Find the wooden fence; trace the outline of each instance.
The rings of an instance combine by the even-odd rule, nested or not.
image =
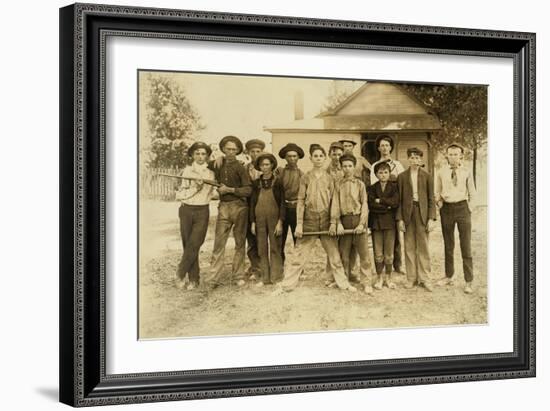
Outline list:
[[[175,200],[175,192],[181,183],[180,179],[159,175],[159,173],[163,173],[175,175],[180,175],[183,169],[175,168],[149,168],[145,167],[141,169],[140,176],[140,194],[141,198],[169,201]]]

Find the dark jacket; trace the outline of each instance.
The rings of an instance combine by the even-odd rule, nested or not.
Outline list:
[[[368,199],[369,215],[368,226],[373,230],[378,230],[395,229],[395,212],[399,204],[399,190],[396,182],[390,181],[386,182],[386,187],[384,191],[382,191],[380,180],[367,188]],[[376,202],[376,198],[381,201]]]
[[[284,221],[286,213],[285,206],[285,201],[284,188],[281,181],[279,177],[272,176],[271,188],[273,191],[274,198],[279,207],[279,220]],[[250,202],[249,213],[250,223],[255,222],[255,210],[258,200],[260,192],[262,185],[262,176],[260,178],[252,182],[252,193],[250,198]]]
[[[235,188],[235,193],[229,193],[220,195],[220,201],[224,202],[229,201],[241,200],[246,202],[247,198],[251,195],[252,188],[249,174],[242,163],[237,160],[229,162],[224,157],[221,167],[217,168],[216,169],[214,160],[208,163],[208,168],[214,171],[215,177],[218,183],[223,184],[229,187]]]
[[[418,171],[418,196],[421,219],[423,224],[427,225],[428,219],[436,220],[436,215],[434,201],[434,186],[432,176],[421,168]],[[405,224],[409,224],[411,220],[413,208],[413,191],[411,179],[411,174],[410,167],[398,176],[397,182],[398,182],[400,198],[400,205],[397,211],[396,220],[403,220]]]

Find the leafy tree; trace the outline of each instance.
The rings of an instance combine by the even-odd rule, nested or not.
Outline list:
[[[442,131],[434,135],[433,143],[436,149],[443,151],[450,142],[458,142],[472,153],[473,171],[475,181],[476,175],[479,150],[485,147],[487,143],[487,87],[483,86],[449,85],[407,84],[401,85],[411,94],[419,100],[440,118],[442,126]],[[465,154],[469,158],[470,152]]]
[[[365,82],[359,82],[344,80],[332,80],[329,89],[329,93],[323,106],[321,109],[321,112],[329,111],[335,108],[345,100],[359,88]]]
[[[151,142],[150,150],[151,156],[148,166],[153,167],[184,167],[187,163],[187,149],[194,140],[197,133],[205,128],[200,122],[200,117],[186,96],[183,88],[170,77],[149,73],[147,79],[149,87],[147,105],[147,115],[148,131]]]

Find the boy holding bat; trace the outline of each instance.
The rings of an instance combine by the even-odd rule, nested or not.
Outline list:
[[[295,251],[292,256],[285,261],[284,278],[273,294],[277,295],[285,291],[291,291],[298,285],[300,273],[302,272],[307,261],[311,259],[313,248],[318,238],[327,255],[334,280],[340,289],[352,291],[358,291],[355,287],[351,286],[345,274],[338,248],[338,242],[336,236],[336,220],[331,218],[330,210],[335,184],[334,180],[323,167],[326,159],[326,150],[318,144],[311,144],[309,151],[313,168],[301,178],[298,196],[296,237],[298,238]],[[329,236],[330,231],[333,235]]]
[[[184,251],[176,272],[176,284],[178,288],[186,287],[191,290],[197,287],[200,281],[200,271],[198,257],[200,249],[206,237],[209,219],[209,204],[214,194],[214,172],[207,167],[207,161],[211,154],[211,148],[203,142],[196,142],[188,148],[188,154],[193,160],[192,164],[184,169],[180,188],[176,193],[176,199],[182,201],[179,210],[180,232]],[[187,274],[189,283],[185,283]]]
[[[346,275],[349,280],[351,273],[351,254],[353,245],[359,256],[361,279],[364,283],[364,289],[367,294],[372,294],[371,279],[371,270],[368,249],[368,236],[367,231],[368,211],[367,195],[365,185],[354,173],[357,161],[353,155],[345,154],[339,159],[343,173],[343,176],[336,185],[332,202],[331,215],[337,224],[337,234],[339,238],[339,250]],[[353,230],[353,234],[344,234],[344,229]],[[333,225],[331,234],[335,234]]]

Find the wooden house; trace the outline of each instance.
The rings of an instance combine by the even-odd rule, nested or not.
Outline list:
[[[379,159],[379,154],[375,146],[375,139],[382,134],[388,134],[393,138],[395,146],[391,156],[407,167],[407,148],[418,147],[424,151],[424,163],[428,171],[433,174],[434,162],[434,154],[431,143],[432,134],[441,128],[439,119],[423,104],[398,84],[382,82],[367,82],[334,109],[322,113],[311,119],[298,118],[289,124],[264,128],[272,134],[272,148],[274,153],[289,142],[299,144],[307,154],[310,143],[318,143],[328,149],[330,143],[344,138],[351,139],[357,142],[355,154],[362,154],[371,164]],[[300,161],[300,168],[307,171],[311,166],[308,161]],[[304,110],[297,107],[294,113],[300,113]]]

